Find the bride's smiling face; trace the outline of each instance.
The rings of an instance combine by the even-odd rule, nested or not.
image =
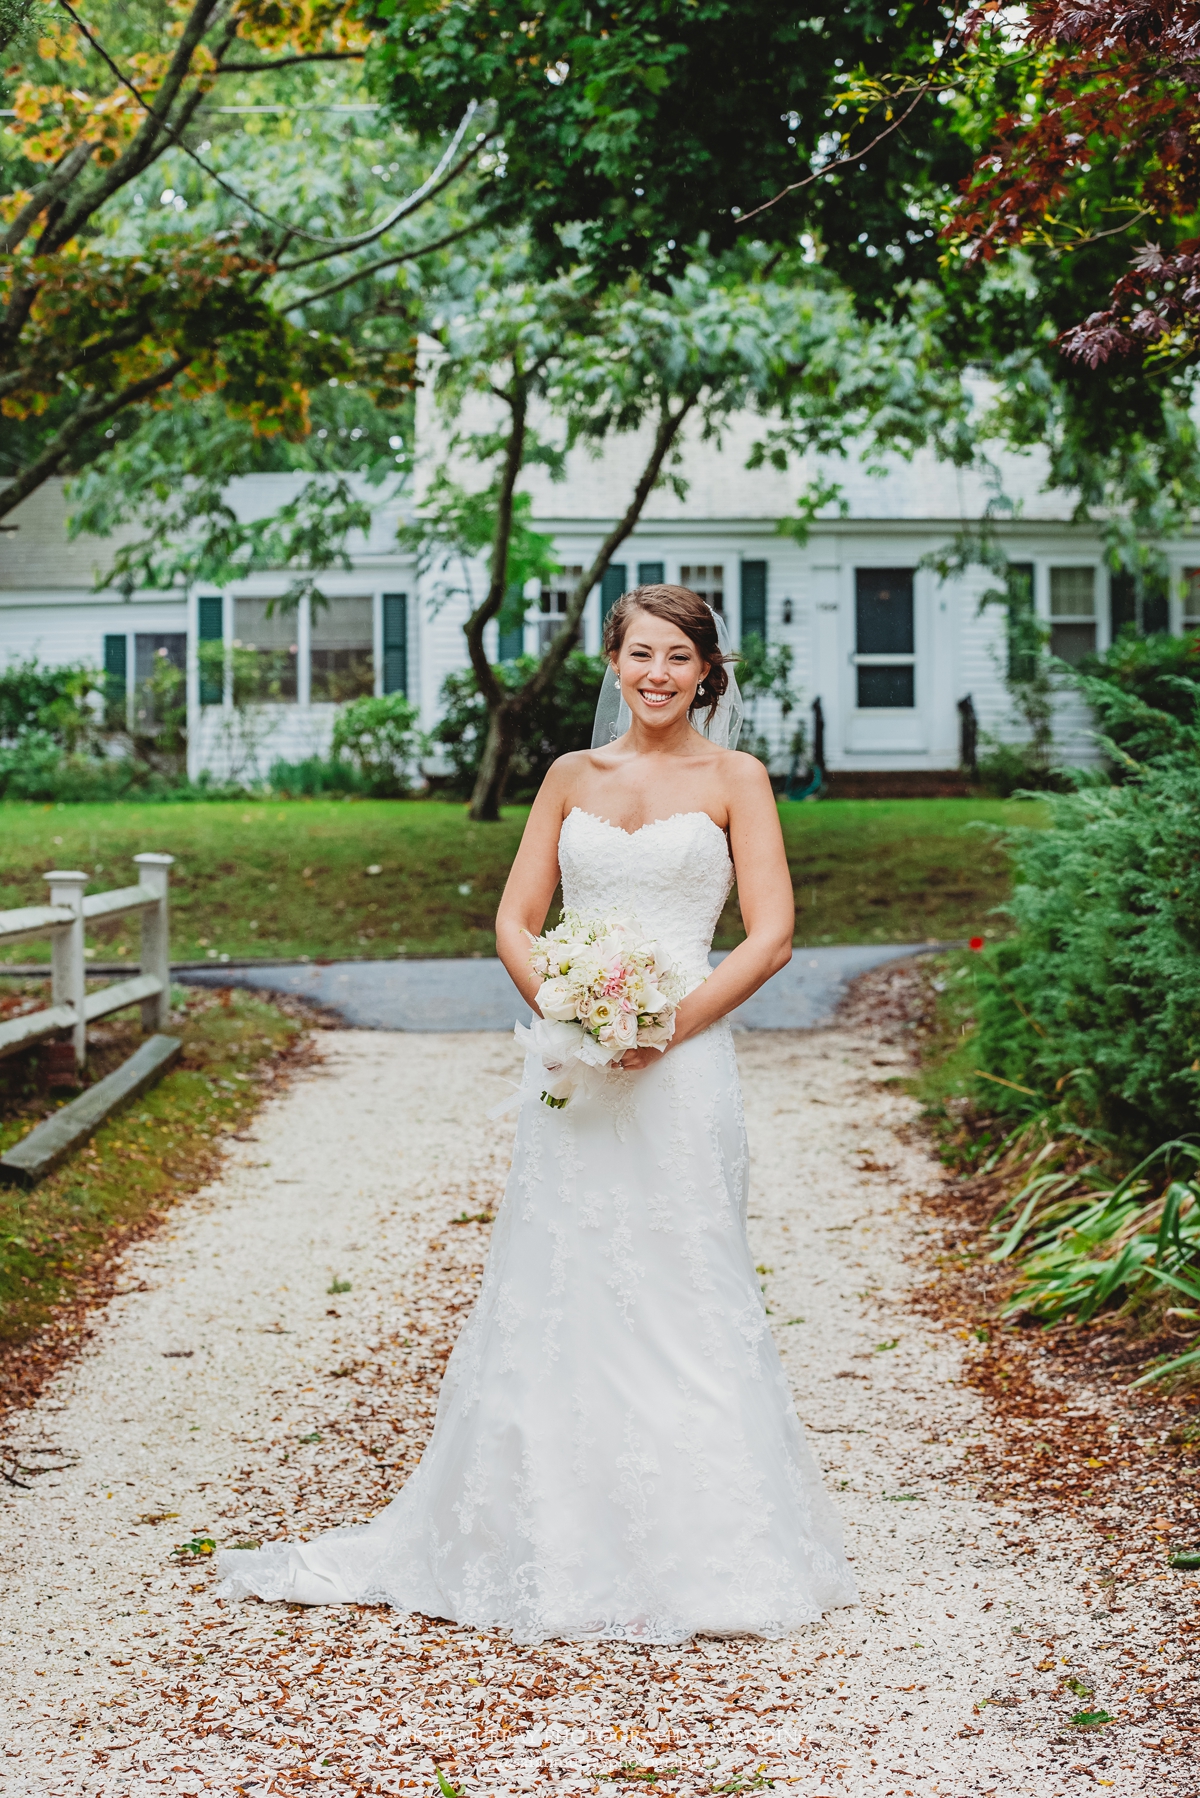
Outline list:
[[[638,609],[630,619],[614,664],[624,698],[634,719],[657,729],[686,717],[698,687],[709,671],[709,664],[703,661],[695,644],[680,628],[650,613]]]

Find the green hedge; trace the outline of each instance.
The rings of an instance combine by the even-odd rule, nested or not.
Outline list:
[[[1006,910],[1017,928],[1012,937],[984,950],[978,972],[977,1067],[997,1078],[979,1082],[977,1095],[990,1111],[1017,1114],[1060,1104],[1067,1118],[1136,1153],[1200,1128],[1200,731],[1172,720],[1169,732],[1159,718],[1141,717],[1142,728],[1168,735],[1174,747],[1152,764],[1125,765],[1126,782],[1045,798],[1052,817],[1046,830],[1007,832],[1014,859],[1014,891]],[[1125,703],[1125,717],[1136,720],[1138,701]]]

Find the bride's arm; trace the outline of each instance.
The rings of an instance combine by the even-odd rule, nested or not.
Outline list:
[[[795,917],[793,890],[774,796],[765,767],[750,755],[729,757],[728,831],[746,937],[679,1006],[671,1048],[697,1034],[744,1002],[791,959]],[[660,1053],[653,1049],[629,1050],[621,1060],[626,1069],[650,1066]]]
[[[559,880],[558,843],[569,790],[569,777],[560,760],[549,769],[533,805],[499,905],[496,921],[497,953],[523,997],[537,1013],[534,997],[542,981],[528,966],[529,941],[526,932],[536,936],[543,928]]]

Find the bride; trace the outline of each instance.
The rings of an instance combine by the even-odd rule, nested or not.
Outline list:
[[[720,743],[736,730],[737,694],[712,611],[689,589],[656,584],[626,593],[607,617],[603,643],[610,663],[593,748],[557,760],[537,796],[498,911],[498,954],[531,1007],[539,984],[528,963],[528,937],[541,931],[561,875],[564,906],[593,920],[619,911],[665,945],[689,978],[668,1049],[638,1048],[559,1110],[538,1102],[541,1064],[528,1065],[511,1170],[477,1302],[446,1368],[433,1435],[418,1468],[392,1503],[368,1525],[337,1530],[304,1544],[224,1553],[222,1595],[308,1603],[380,1602],[478,1627],[507,1627],[518,1642],[599,1637],[676,1643],[698,1633],[781,1635],[857,1598],[837,1519],[804,1439],[768,1325],[746,1233],[748,1154],[729,1014],[791,958],[793,897],[772,790],[761,763]],[[710,973],[709,943],[736,874],[746,939]]]

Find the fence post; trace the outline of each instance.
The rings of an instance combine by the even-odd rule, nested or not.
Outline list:
[[[141,1003],[141,1019],[143,1031],[164,1030],[168,1021],[170,997],[169,922],[169,870],[175,859],[172,855],[147,852],[133,858],[139,869],[139,884],[157,893],[157,905],[142,910],[140,968],[142,973],[155,975],[161,982],[161,992]]]
[[[82,1069],[86,1059],[85,981],[83,891],[89,880],[88,874],[78,871],[52,871],[45,877],[50,887],[50,904],[71,909],[75,917],[70,926],[53,930],[52,938],[52,1005],[70,1004],[75,1012],[72,1040],[76,1065]]]

